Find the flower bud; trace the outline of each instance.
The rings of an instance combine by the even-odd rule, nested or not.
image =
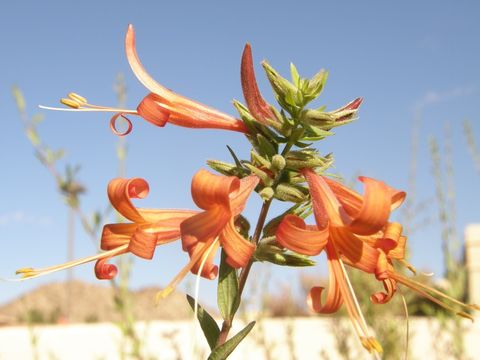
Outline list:
[[[285,159],[282,155],[278,154],[277,154],[272,157],[272,165],[273,169],[280,171],[284,169],[286,164],[286,160]]]
[[[274,195],[274,190],[270,187],[266,187],[260,191],[259,194],[264,202],[269,201]]]

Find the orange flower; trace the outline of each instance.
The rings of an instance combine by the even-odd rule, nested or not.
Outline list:
[[[234,176],[229,177],[212,174],[205,170],[200,170],[193,176],[191,190],[193,199],[197,206],[204,210],[182,222],[181,227],[182,246],[184,251],[188,252],[190,256],[190,261],[159,296],[165,296],[169,294],[188,272],[198,273],[205,278],[212,279],[216,277],[218,272],[218,267],[213,264],[213,259],[219,246],[223,247],[227,256],[226,262],[236,269],[247,265],[255,250],[255,245],[239,234],[235,228],[235,219],[244,209],[247,199],[260,180],[253,175],[240,179]]]
[[[135,47],[135,35],[133,26],[129,25],[125,40],[126,54],[129,63],[138,80],[151,92],[141,101],[136,110],[120,109],[89,104],[85,98],[75,93],[70,93],[67,99],[61,99],[62,103],[72,109],[61,109],[41,106],[42,108],[54,110],[81,111],[103,111],[116,113],[111,119],[110,124],[112,131],[118,135],[126,135],[131,131],[132,125],[126,115],[137,115],[157,126],[163,127],[167,122],[184,127],[193,128],[206,128],[230,130],[244,133],[248,131],[242,121],[212,108],[177,94],[156,82],[145,70],[138,57]],[[127,129],[123,132],[119,132],[116,127],[116,121],[120,116],[127,121]]]
[[[36,277],[96,260],[95,273],[99,279],[112,279],[117,273],[117,268],[108,262],[112,257],[129,252],[145,259],[152,259],[156,246],[170,242],[180,238],[180,223],[198,213],[198,211],[169,209],[165,210],[137,208],[131,202],[131,198],[144,198],[149,192],[149,185],[144,179],[138,178],[126,179],[118,178],[111,181],[108,186],[108,196],[112,205],[119,213],[133,223],[124,223],[108,224],[104,226],[101,241],[101,249],[106,251],[93,256],[63,264],[42,269],[23,268],[16,272],[24,278]]]
[[[256,81],[250,44],[246,43],[242,56],[241,67],[241,81],[244,97],[248,108],[253,117],[259,122],[266,125],[278,123],[278,120],[267,102],[263,98],[260,92]]]
[[[464,317],[471,317],[464,312],[458,312],[452,307],[436,298],[432,294],[463,307],[476,308],[476,305],[466,305],[434,289],[424,285],[396,272],[391,264],[394,259],[399,261],[414,271],[412,267],[404,261],[405,253],[406,237],[402,235],[402,226],[398,223],[392,223],[388,221],[391,211],[400,206],[406,196],[404,192],[396,190],[377,180],[365,177],[359,177],[365,186],[365,196],[361,195],[339,183],[317,174],[312,169],[301,170],[308,183],[316,222],[316,226],[307,226],[301,218],[291,215],[286,216],[278,227],[276,234],[278,243],[287,248],[305,255],[317,255],[325,248],[327,256],[329,271],[329,288],[325,303],[321,303],[322,287],[315,287],[311,289],[308,300],[310,307],[318,313],[331,313],[337,311],[344,301],[357,334],[364,346],[370,351],[380,351],[381,347],[376,340],[369,336],[367,327],[343,264],[347,264],[368,273],[375,274],[376,278],[384,283],[385,292],[379,292],[370,296],[373,303],[387,303],[395,293],[397,282],[406,285],[423,296],[445,308],[451,310]]]

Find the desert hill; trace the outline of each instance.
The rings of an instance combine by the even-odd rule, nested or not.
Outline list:
[[[70,282],[56,282],[41,286],[0,307],[0,325],[16,325],[28,323],[55,323],[66,322],[70,323],[87,322],[114,322],[120,320],[122,316],[122,302],[115,296],[116,292],[112,286],[99,285],[75,280]],[[129,293],[126,300],[135,321],[160,319],[165,320],[177,320],[191,317],[191,310],[183,294],[175,292],[159,302],[158,306],[155,305],[155,294],[162,289],[151,287]]]

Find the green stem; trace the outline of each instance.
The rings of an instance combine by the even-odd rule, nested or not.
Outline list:
[[[261,209],[258,220],[252,240],[255,244],[258,244],[262,232],[272,199],[271,199],[264,203]],[[220,346],[227,340],[228,334],[230,330],[233,323],[233,319],[235,314],[232,314],[231,318],[223,320],[222,326],[217,342],[216,347]],[[238,296],[240,300],[253,263],[253,258],[251,258],[247,265],[243,268],[240,274],[239,279],[239,287]]]

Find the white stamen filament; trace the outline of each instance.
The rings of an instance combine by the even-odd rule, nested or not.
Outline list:
[[[112,112],[116,113],[133,114],[137,114],[137,110],[126,109],[122,109],[102,107],[93,106],[84,108],[85,107],[81,107],[77,109],[67,108],[61,108],[39,105],[39,108],[47,110],[61,111],[74,112],[82,111],[85,112]]]
[[[368,326],[362,312],[357,299],[353,288],[350,281],[342,260],[339,258],[338,260],[341,266],[343,274],[345,278],[352,298],[356,309],[361,321],[361,326],[365,335],[368,340],[372,338],[372,337],[369,332]],[[374,348],[373,355],[376,359],[381,360],[381,359],[376,349],[375,350]]]
[[[195,359],[195,352],[197,340],[196,333],[195,328],[196,330],[196,325],[198,321],[198,309],[199,291],[201,275],[205,264],[212,250],[218,241],[218,236],[207,249],[200,265],[196,277],[195,285],[194,302],[193,328],[194,334],[192,344],[192,350],[191,348],[192,357],[190,358]]]
[[[22,271],[17,274],[25,276],[17,279],[11,279],[11,281],[23,281],[34,278],[42,276],[70,268],[76,266],[80,265],[100,259],[110,257],[117,255],[122,252],[128,248],[128,244],[125,244],[114,249],[107,251],[91,256],[80,259],[62,264],[38,269],[33,269],[26,271]],[[27,275],[30,273],[35,275]]]

